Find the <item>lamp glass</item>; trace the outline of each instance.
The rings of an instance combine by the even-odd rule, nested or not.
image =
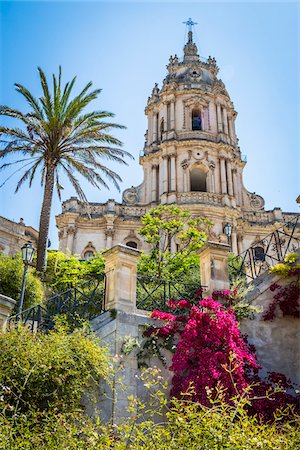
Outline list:
[[[230,237],[232,232],[232,225],[230,223],[226,223],[224,227],[224,231],[226,235],[226,236]]]
[[[32,260],[34,255],[35,250],[30,240],[28,242],[24,244],[24,245],[21,249],[23,262],[29,264],[27,263],[31,263]]]

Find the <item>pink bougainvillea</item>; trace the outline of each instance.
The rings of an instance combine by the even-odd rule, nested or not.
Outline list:
[[[216,298],[227,298],[231,295],[231,291],[219,291],[211,298],[201,299],[202,293],[196,294],[194,303],[186,300],[174,300],[169,301],[169,307],[174,310],[174,314],[163,312],[155,310],[150,317],[164,321],[163,325],[148,328],[145,332],[144,336],[160,338],[168,344],[176,336],[177,345],[173,346],[174,354],[170,368],[173,372],[171,395],[180,398],[186,394],[188,398],[210,407],[210,401],[219,385],[224,389],[225,400],[230,402],[233,397],[244,392],[245,388],[249,388],[249,396],[253,399],[249,404],[249,414],[256,414],[265,422],[274,420],[274,412],[279,408],[291,404],[298,408],[297,399],[284,392],[276,392],[270,397],[268,393],[278,384],[283,388],[292,389],[291,383],[281,374],[271,373],[268,379],[263,380],[259,378],[259,365],[256,358],[255,349],[253,345],[248,344],[247,337],[241,335],[237,320],[231,308],[227,308],[218,302]],[[271,290],[276,291],[280,286],[274,285]]]
[[[183,393],[188,391],[192,383],[194,400],[208,406],[209,402],[208,393],[220,383],[226,389],[225,396],[228,400],[249,385],[248,373],[249,369],[259,369],[255,355],[250,352],[240,333],[237,320],[232,312],[225,309],[222,305],[211,298],[200,301],[198,306],[192,307],[184,330],[178,343],[170,368],[174,373],[171,395],[178,397]]]

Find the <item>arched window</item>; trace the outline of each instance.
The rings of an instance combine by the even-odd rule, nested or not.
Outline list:
[[[93,258],[94,254],[94,252],[90,250],[87,250],[84,254],[84,258],[85,260],[89,260],[89,259]]]
[[[202,169],[198,167],[191,169],[190,176],[190,190],[193,191],[207,192],[206,181],[206,172]]]
[[[255,247],[254,248],[254,257],[255,261],[261,261],[261,262],[265,261],[265,252],[263,247],[259,246]]]
[[[201,117],[201,113],[199,109],[193,109],[192,114],[192,130],[201,130],[202,128]]]
[[[130,241],[126,243],[126,246],[137,249],[138,248],[138,244],[137,243],[133,241]]]

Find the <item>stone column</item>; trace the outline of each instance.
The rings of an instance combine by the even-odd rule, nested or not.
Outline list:
[[[149,112],[148,114],[148,128],[147,139],[147,143],[149,146],[152,142],[153,137],[152,124],[152,116]]]
[[[238,192],[238,188],[237,175],[236,169],[234,169],[232,170],[233,180],[233,187],[234,195],[236,198],[237,205],[239,206],[240,204]]]
[[[229,134],[232,144],[234,143],[233,127],[232,124],[232,117],[228,117],[229,133]]]
[[[225,162],[224,158],[221,158],[220,161],[221,180],[221,193],[223,194],[227,194],[227,184],[226,177]]]
[[[0,294],[0,330],[6,328],[7,321],[12,312],[12,311],[15,306],[17,302],[13,299],[2,294]]]
[[[136,293],[137,271],[137,260],[141,253],[139,250],[135,249],[119,244],[110,249],[105,251],[103,254],[105,261],[106,287],[105,309],[114,309],[129,313],[136,311]]]
[[[158,193],[157,178],[157,172],[158,166],[154,165],[152,166],[151,179],[151,200],[152,202],[156,202],[158,197]]]
[[[239,171],[237,171],[237,187],[238,195],[239,205],[241,206],[243,205],[242,190],[242,185],[243,187],[242,180],[242,173]]]
[[[164,192],[164,176],[165,178],[164,171],[164,165],[163,160],[164,159],[160,158],[159,163],[159,196],[163,194]]]
[[[199,251],[200,259],[200,266],[201,284],[205,289],[205,296],[209,297],[214,290],[220,290],[229,289],[228,262],[229,245],[221,243],[213,242],[208,241]]]
[[[168,157],[166,156],[164,157],[163,158],[163,193],[167,193],[168,191],[168,185],[169,187],[168,178]]]
[[[221,133],[223,132],[222,122],[221,107],[219,103],[217,105],[217,118],[218,132]]]
[[[211,192],[214,193],[216,192],[215,179],[215,169],[213,166],[211,169]]]
[[[157,126],[158,128],[157,119],[157,115],[155,112],[153,115],[152,125],[153,123],[153,130],[152,128],[153,136],[153,140],[151,141],[156,142],[157,142]]]
[[[225,106],[223,109],[223,126],[224,132],[227,136],[228,134],[228,126],[227,111]]]
[[[112,229],[108,229],[105,231],[106,239],[106,248],[109,249],[112,247],[113,238],[114,230]]]
[[[227,176],[228,190],[228,194],[232,196],[233,194],[233,187],[232,176],[231,163],[228,159],[226,162]]]
[[[170,105],[171,121],[170,119],[171,130],[174,130],[175,128],[175,100],[171,100]]]
[[[73,251],[73,247],[75,231],[76,231],[74,226],[69,226],[67,230],[67,246],[66,244],[67,250],[69,250],[72,255]]]
[[[237,234],[235,230],[233,230],[231,236],[231,246],[232,246],[231,250],[236,256],[238,253],[237,238]]]
[[[169,173],[170,179],[170,188],[171,192],[175,192],[176,190],[176,157],[175,155],[171,155],[170,162],[170,175]]]

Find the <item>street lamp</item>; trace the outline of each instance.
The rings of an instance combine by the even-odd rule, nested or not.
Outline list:
[[[24,262],[24,269],[23,276],[22,285],[19,303],[18,310],[17,314],[21,314],[23,306],[24,297],[26,281],[27,273],[29,264],[31,263],[34,255],[35,250],[33,246],[31,241],[27,241],[21,249],[23,264]]]
[[[232,230],[232,226],[231,224],[227,222],[224,227],[224,232],[227,237],[228,241],[228,243],[230,246],[230,251],[231,249],[231,240]]]

